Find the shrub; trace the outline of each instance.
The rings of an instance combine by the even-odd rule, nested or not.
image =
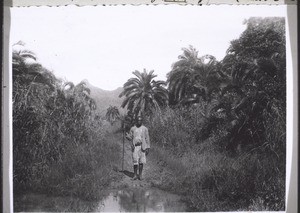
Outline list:
[[[232,129],[230,120],[222,123],[217,123],[212,130],[207,139],[203,140],[199,140],[197,136],[199,129],[204,128],[206,120],[199,111],[202,108],[178,109],[165,108],[159,115],[149,118],[146,125],[149,126],[150,138],[157,148],[152,152],[159,152],[159,159],[163,160],[164,169],[169,171],[164,173],[163,181],[157,186],[182,194],[185,198],[191,210],[196,211],[223,211],[250,210],[254,209],[259,210],[269,209],[274,210],[284,210],[285,190],[284,184],[285,176],[285,124],[283,120],[284,115],[276,114],[278,105],[273,105],[274,111],[264,111],[263,117],[264,135],[265,142],[260,141],[259,143],[239,150],[233,155],[231,151],[228,147],[230,136]],[[257,204],[258,200],[261,205]]]

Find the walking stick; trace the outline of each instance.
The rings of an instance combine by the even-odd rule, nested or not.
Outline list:
[[[122,172],[124,172],[124,148],[125,134],[125,126],[123,122],[123,149],[122,162]]]

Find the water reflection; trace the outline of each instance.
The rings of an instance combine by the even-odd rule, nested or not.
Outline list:
[[[103,200],[100,203],[96,210],[96,211],[107,212],[160,212],[173,211],[171,212],[178,211],[185,211],[185,205],[182,203],[177,195],[170,194],[160,190],[156,189],[147,189],[147,190],[140,188],[134,189],[121,190],[112,192]]]

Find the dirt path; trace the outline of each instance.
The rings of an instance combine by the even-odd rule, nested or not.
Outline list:
[[[120,154],[121,158],[115,167],[114,174],[119,176],[118,180],[112,182],[109,188],[105,190],[106,198],[101,203],[99,207],[96,211],[105,212],[149,212],[176,212],[178,211],[183,212],[187,210],[185,203],[181,200],[181,196],[172,193],[158,188],[163,180],[161,179],[166,175],[170,175],[167,168],[162,165],[161,161],[153,149],[152,149],[147,157],[147,162],[144,166],[143,175],[143,180],[133,180],[133,168],[131,147],[129,141],[124,140],[124,171],[122,171],[122,156],[123,146],[122,133],[110,133],[106,136],[107,142],[117,142],[120,147]]]

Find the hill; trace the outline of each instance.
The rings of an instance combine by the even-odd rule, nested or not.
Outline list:
[[[116,106],[118,107],[121,114],[125,113],[126,110],[120,107],[122,103],[123,99],[118,97],[119,95],[123,90],[123,88],[121,87],[111,91],[101,89],[89,83],[88,80],[83,80],[83,82],[85,82],[87,86],[90,90],[90,96],[96,101],[97,107],[97,111],[101,114],[99,115],[105,116],[107,108],[111,105],[112,106]]]

